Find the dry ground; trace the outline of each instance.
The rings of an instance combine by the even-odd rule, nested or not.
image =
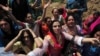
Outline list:
[[[82,17],[83,17],[84,20],[88,15],[92,14],[95,10],[96,10],[100,11],[100,0],[88,0],[87,4],[88,10],[85,12],[84,13]],[[55,2],[53,3],[48,7],[46,16],[52,16],[51,11],[54,7],[60,8],[61,7],[65,7],[65,2],[63,3]]]

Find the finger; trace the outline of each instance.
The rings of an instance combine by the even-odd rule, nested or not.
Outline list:
[[[95,43],[95,41],[91,41],[91,44],[94,45]]]
[[[97,38],[93,40],[96,42],[99,43],[100,42]]]

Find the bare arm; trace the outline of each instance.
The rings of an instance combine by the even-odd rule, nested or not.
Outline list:
[[[11,7],[10,9],[9,6],[5,6],[0,4],[0,6],[3,10],[7,12],[10,19],[16,23],[20,25],[21,25],[22,22],[16,19],[14,15],[12,13]]]
[[[37,0],[35,0],[35,2],[29,6],[31,6],[31,8],[35,8],[36,4],[37,4]]]
[[[66,9],[66,12],[69,13],[73,13],[78,11],[78,9]]]
[[[72,40],[72,38],[74,42],[78,45],[81,46],[86,43],[89,43],[94,44],[99,43],[99,40],[96,38],[86,38],[79,36],[75,36],[75,38],[73,39],[73,36],[63,31],[62,33],[63,33],[66,39],[71,40]]]
[[[8,43],[4,50],[6,52],[10,51],[11,49],[12,51],[13,44],[17,41],[21,34],[24,29],[20,30],[20,31],[16,37]]]
[[[37,37],[32,29],[28,28],[28,29],[31,33],[34,39],[35,38]]]
[[[49,5],[50,5],[51,1],[52,0],[49,0],[48,3],[43,6],[43,11],[42,18],[39,20],[41,21],[45,18],[46,10]]]
[[[39,38],[41,37],[37,37],[34,32],[30,29],[29,30],[31,33],[38,47],[41,47],[42,45],[42,39]]]

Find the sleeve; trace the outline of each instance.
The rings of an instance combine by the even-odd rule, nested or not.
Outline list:
[[[82,28],[78,25],[76,25],[78,32],[79,35],[83,35],[82,30]]]
[[[27,54],[30,56],[33,56],[31,55],[36,56],[42,56],[44,53],[44,51],[45,53],[48,47],[48,40],[44,40],[43,43],[43,47],[41,48],[37,48]]]
[[[36,56],[32,51],[27,54],[29,56]]]
[[[79,36],[75,36],[74,42],[78,45],[81,46],[83,46],[82,42],[81,44],[83,37]]]
[[[73,36],[69,34],[64,31],[62,31],[62,33],[65,37],[67,40],[72,40]]]
[[[82,46],[81,40],[82,42],[83,37],[79,36],[75,36],[74,41],[74,43],[80,46]],[[73,38],[73,36],[63,31],[64,32],[62,32],[66,39],[71,41]]]
[[[8,52],[4,52],[0,53],[0,56],[14,56],[14,53],[10,51]]]

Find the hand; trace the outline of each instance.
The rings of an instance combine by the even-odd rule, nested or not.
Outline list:
[[[10,9],[9,6],[5,6],[1,4],[0,5],[0,6],[3,10],[9,12],[7,11],[11,11],[11,7]]]
[[[100,42],[99,41],[97,38],[92,38],[91,41],[92,44],[96,44]]]
[[[17,37],[19,38],[23,30],[24,30],[26,29],[21,29],[18,34]]]
[[[51,1],[52,0],[49,0],[47,4],[44,5],[44,9],[48,7],[50,5]]]
[[[28,31],[32,32],[32,29],[28,28],[25,29],[30,30]]]
[[[34,39],[35,38],[37,37],[33,30],[29,28],[26,30],[29,30],[31,33]]]
[[[83,41],[85,43],[90,43],[94,45],[98,43],[100,43],[100,41],[96,38],[84,38]]]

